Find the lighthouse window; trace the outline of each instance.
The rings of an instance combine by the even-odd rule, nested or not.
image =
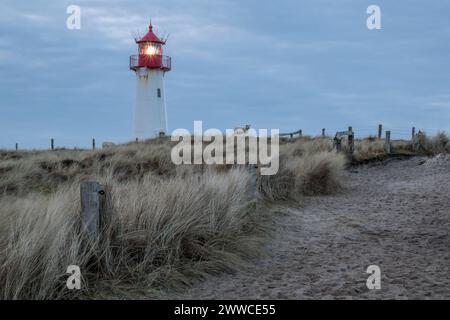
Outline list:
[[[161,90],[159,87],[157,90],[157,94],[158,98],[161,98]]]

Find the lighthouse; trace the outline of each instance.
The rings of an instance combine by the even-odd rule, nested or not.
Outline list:
[[[166,42],[154,34],[152,25],[150,22],[148,33],[143,37],[135,40],[138,47],[138,55],[130,55],[130,69],[134,71],[136,75],[137,84],[136,89],[136,98],[134,114],[134,127],[135,137],[141,139],[148,139],[166,134],[167,130],[167,118],[165,97],[164,80],[165,73],[171,71],[171,58],[167,56],[163,55],[163,47]]]

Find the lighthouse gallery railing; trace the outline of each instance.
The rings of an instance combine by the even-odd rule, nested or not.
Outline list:
[[[142,67],[155,68],[155,69],[159,68],[165,71],[171,71],[171,57],[167,56],[153,55],[131,55],[130,58],[130,69],[135,70]]]

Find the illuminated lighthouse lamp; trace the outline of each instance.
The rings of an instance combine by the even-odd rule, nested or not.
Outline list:
[[[134,125],[135,137],[141,139],[151,138],[165,134],[167,131],[167,120],[165,96],[164,83],[164,75],[171,70],[171,58],[163,55],[163,47],[166,43],[154,34],[152,25],[150,24],[148,33],[140,39],[135,39],[138,46],[138,54],[130,56],[130,69],[136,73],[137,84],[136,91],[136,101],[134,113]]]

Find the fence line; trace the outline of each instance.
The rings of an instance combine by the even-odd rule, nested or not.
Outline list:
[[[397,127],[385,126],[380,124],[376,126],[360,126],[354,127],[353,134],[353,138],[358,139],[365,138],[370,136],[375,138],[382,139],[383,137],[383,132],[389,131],[391,134],[391,140],[395,138],[398,140],[413,140],[418,132],[426,132],[430,135],[433,135],[442,130],[434,128],[428,128],[428,130],[420,129],[416,126],[408,127]],[[313,136],[320,136],[322,137],[333,136],[335,132],[339,132],[340,128],[321,128],[317,135],[310,135]],[[304,129],[300,129],[296,131],[285,133],[280,133],[279,136],[285,138],[296,138],[304,136]],[[50,138],[50,142],[49,149],[54,151],[58,149],[55,138]],[[12,150],[27,150],[22,145],[22,149],[19,149],[19,142],[15,142],[13,145]],[[97,142],[95,138],[92,138],[91,145],[92,150],[97,150]],[[139,142],[138,137],[134,141]],[[83,147],[80,149],[88,149]]]

